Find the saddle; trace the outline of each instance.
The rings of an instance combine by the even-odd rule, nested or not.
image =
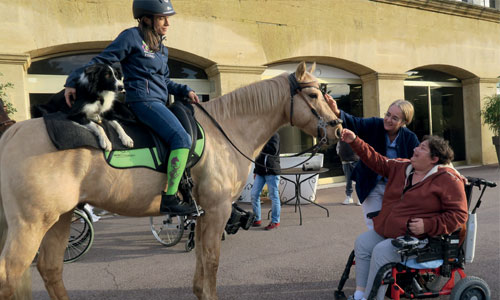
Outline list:
[[[169,145],[165,144],[153,131],[137,120],[126,104],[119,102],[115,102],[113,109],[117,111],[120,116],[118,120],[126,132],[134,140],[134,148],[128,148],[123,146],[117,134],[105,119],[101,125],[114,146],[112,151],[102,151],[107,163],[113,167],[119,168],[145,167],[160,172],[166,172],[168,156],[170,152]],[[100,149],[96,136],[82,126],[68,119],[66,113],[45,111],[43,117],[51,141],[58,150],[72,149],[82,147],[89,147]],[[190,104],[179,101],[168,107],[179,120],[192,139],[192,146],[189,153],[186,169],[195,165],[202,156],[204,148],[204,131],[194,117],[194,109]]]

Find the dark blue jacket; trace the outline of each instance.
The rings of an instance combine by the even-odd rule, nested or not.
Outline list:
[[[74,87],[80,75],[83,71],[85,67],[92,64],[99,63],[110,65],[120,61],[124,77],[124,84],[126,92],[126,102],[143,101],[157,101],[166,102],[169,93],[179,96],[187,96],[191,89],[186,85],[175,83],[169,79],[169,69],[167,64],[168,58],[168,49],[161,43],[159,52],[152,52],[144,42],[139,30],[136,26],[125,30],[107,47],[84,67],[74,70],[69,76],[65,85],[67,87]]]
[[[386,131],[384,128],[383,119],[375,117],[367,118],[363,118],[355,117],[341,110],[341,117],[344,127],[351,130],[371,146],[379,153],[385,156],[387,148],[386,141]],[[362,203],[377,184],[377,174],[368,167],[360,160],[353,171],[351,179],[356,181],[356,191],[360,202]],[[399,134],[396,144],[397,158],[410,158],[413,154],[413,149],[419,145],[419,141],[415,133],[405,127],[400,127]]]

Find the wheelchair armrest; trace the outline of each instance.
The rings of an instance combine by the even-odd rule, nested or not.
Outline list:
[[[366,215],[368,219],[372,219],[377,216],[380,212],[380,210],[378,211],[371,212]]]

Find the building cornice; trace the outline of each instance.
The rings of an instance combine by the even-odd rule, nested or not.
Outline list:
[[[247,74],[260,75],[264,72],[267,67],[263,66],[250,66],[228,65],[221,65],[215,64],[205,69],[205,71],[209,77],[211,77],[217,75],[221,73],[226,73]]]
[[[363,75],[360,77],[363,83],[364,82],[369,82],[375,80],[394,80],[403,81],[409,76],[405,73],[370,73],[372,74]]]
[[[496,9],[456,1],[446,0],[431,0],[433,1],[425,0],[370,0],[374,2],[380,2],[388,4],[395,5],[430,11],[440,13],[454,15],[462,17],[471,18],[491,22],[500,23],[500,11]]]
[[[31,63],[31,60],[30,55],[24,54],[16,54],[0,53],[0,64],[15,65],[23,65],[25,72]]]
[[[473,78],[462,80],[462,83],[465,87],[465,85],[478,84],[496,84],[500,82],[500,78],[481,78],[475,77]]]

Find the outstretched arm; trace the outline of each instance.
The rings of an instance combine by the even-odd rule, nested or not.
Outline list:
[[[364,163],[375,172],[385,177],[388,177],[389,171],[389,159],[386,157],[380,154],[371,146],[360,138],[352,131],[348,129],[342,129],[342,141],[348,143]]]

